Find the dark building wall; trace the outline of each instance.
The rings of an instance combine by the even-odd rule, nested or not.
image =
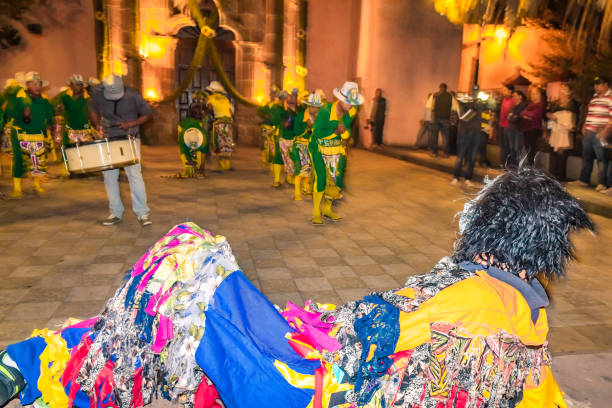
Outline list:
[[[25,14],[22,21],[15,24],[23,39],[21,44],[15,47],[0,51],[0,79],[4,85],[4,80],[13,77],[16,72],[38,71],[44,79],[50,81],[49,96],[54,96],[61,86],[65,86],[70,75],[74,73],[81,73],[86,79],[90,76],[96,76],[96,60],[94,36],[94,27],[93,4],[91,0],[82,0],[67,2],[48,2],[44,5],[37,5]],[[40,23],[43,29],[42,35],[31,34],[25,29],[24,25],[29,23]]]

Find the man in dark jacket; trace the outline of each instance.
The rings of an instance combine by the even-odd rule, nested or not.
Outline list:
[[[443,148],[445,156],[450,155],[450,146],[449,141],[451,112],[457,109],[453,109],[453,97],[451,93],[447,91],[447,86],[445,83],[441,83],[439,87],[439,91],[433,95],[433,99],[432,114],[433,120],[431,136],[431,142],[432,152],[435,157],[438,153],[438,134],[442,131],[443,141]]]
[[[378,146],[383,144],[383,132],[385,120],[386,108],[386,99],[382,95],[382,89],[378,88],[376,91],[375,96],[372,107],[370,118],[368,122],[373,135],[374,140],[373,142],[374,146]]]

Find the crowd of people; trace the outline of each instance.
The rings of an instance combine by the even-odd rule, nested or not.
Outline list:
[[[43,186],[47,173],[48,154],[55,161],[64,161],[62,178],[69,177],[69,165],[62,150],[78,145],[82,146],[101,140],[131,139],[137,159],[133,164],[123,166],[129,182],[133,210],[142,225],[146,226],[152,223],[148,206],[146,189],[140,166],[140,126],[151,120],[153,112],[138,90],[125,85],[119,75],[110,75],[101,82],[91,77],[87,82],[78,74],[71,76],[66,86],[51,100],[42,91],[49,85],[36,71],[25,74],[18,73],[8,81],[0,97],[2,137],[2,152],[8,153],[12,160],[11,173],[14,186],[9,198],[20,199],[23,195],[23,178],[32,177],[34,190],[40,195],[45,193]],[[190,110],[190,115],[179,123],[178,140],[180,157],[185,169],[177,177],[193,177],[203,175],[206,155],[209,148],[216,154],[220,171],[231,170],[231,155],[235,147],[232,128],[233,107],[225,90],[220,83],[213,81],[205,90],[196,94]],[[109,227],[122,221],[124,209],[119,190],[119,168],[110,168],[102,171],[106,191],[109,202],[109,216],[101,222]]]
[[[324,93],[319,89],[312,93],[300,93],[298,89],[294,88],[288,92],[272,89],[270,102],[260,108],[258,112],[261,118],[261,144],[263,165],[269,165],[273,177],[272,187],[279,188],[283,182],[294,185],[293,199],[301,202],[303,193],[313,198],[312,225],[323,225],[324,218],[336,222],[342,218],[332,210],[334,201],[342,198],[347,158],[347,151],[351,137],[352,124],[359,106],[363,103],[363,96],[359,94],[358,84],[351,82],[345,82],[342,87],[332,90],[336,101],[326,102]]]
[[[68,321],[60,330],[42,329],[0,351],[0,406],[19,395],[22,404],[54,408],[95,406],[128,408],[148,405],[158,396],[190,408],[323,407],[566,407],[563,395],[552,374],[547,339],[547,293],[536,277],[560,278],[574,255],[571,232],[596,228],[577,200],[557,180],[520,162],[524,150],[537,145],[536,123],[545,117],[508,86],[502,108],[506,112],[507,130],[502,137],[507,157],[516,166],[485,185],[465,206],[459,218],[459,233],[450,256],[442,258],[429,273],[410,277],[399,289],[372,293],[360,300],[337,306],[308,301],[303,308],[290,302],[284,310],[272,304],[242,273],[226,239],[190,223],[177,225],[149,249],[126,274],[126,278],[99,315],[84,321]],[[327,102],[322,90],[306,93],[273,89],[270,102],[260,108],[262,164],[272,173],[272,188],[291,183],[294,201],[313,195],[313,224],[339,220],[332,203],[342,197],[352,125],[363,98],[356,83],[347,82],[332,91],[336,100]],[[55,98],[56,112],[64,112],[60,143],[65,147],[95,138],[138,137],[140,126],[151,119],[151,109],[136,90],[125,85],[119,76],[110,76],[88,90],[80,75],[71,77],[69,90]],[[218,171],[230,170],[234,145],[231,101],[220,83],[212,82],[191,104],[188,116],[180,121],[178,131],[179,151],[184,168],[177,178],[203,176],[207,152],[217,156]],[[39,92],[45,84],[36,73],[30,73],[18,91],[4,95],[14,159],[15,199],[21,195],[21,178],[30,173],[40,194],[47,144],[51,144],[54,104]],[[459,100],[442,88],[432,101],[433,111],[450,115],[434,119],[433,130],[444,134],[450,129],[452,111],[460,125],[457,163],[468,161],[467,181],[471,179],[475,155],[482,145],[483,125],[491,111],[475,90],[470,97]],[[151,222],[139,163],[126,167],[134,211],[144,226]],[[604,111],[610,91],[601,89],[599,82],[586,120],[588,136],[600,140],[607,130]],[[104,225],[120,223],[124,211],[118,191],[118,169],[104,171],[110,214]],[[562,99],[559,110],[548,112],[548,119],[566,131],[567,99]],[[448,134],[442,150],[450,154]],[[461,176],[462,166],[457,167],[455,181]],[[559,147],[567,142],[557,133]]]
[[[612,127],[612,92],[609,87],[609,80],[602,75],[593,80],[595,93],[584,110],[573,96],[569,83],[561,83],[558,89],[558,97],[547,99],[543,90],[536,86],[530,86],[525,91],[508,83],[503,86],[500,98],[493,98],[480,92],[476,86],[470,95],[458,95],[448,91],[446,83],[441,84],[439,91],[428,96],[422,125],[417,138],[417,146],[431,149],[433,157],[438,155],[438,140],[441,133],[443,156],[456,152],[457,156],[452,183],[457,185],[463,176],[467,184],[471,184],[474,166],[477,160],[486,165],[486,145],[489,140],[496,139],[499,146],[499,162],[504,166],[517,166],[522,159],[533,166],[537,152],[545,151],[549,153],[549,172],[562,181],[567,181],[567,161],[570,154],[582,155],[582,166],[579,179],[571,183],[589,187],[594,160],[597,160],[597,175],[596,190],[612,196],[612,168],[609,164],[611,150],[609,146]],[[582,110],[587,114],[581,116]]]

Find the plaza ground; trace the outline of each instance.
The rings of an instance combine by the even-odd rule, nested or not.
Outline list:
[[[272,189],[272,176],[261,166],[259,150],[240,146],[234,161],[235,171],[221,174],[208,171],[208,178],[184,180],[164,177],[180,171],[178,152],[175,147],[143,147],[143,164],[153,225],[142,229],[130,208],[128,182],[120,183],[126,211],[123,222],[109,228],[97,222],[109,214],[101,176],[64,180],[53,178],[46,184],[47,194],[38,198],[31,190],[31,182],[26,180],[24,200],[0,200],[0,249],[3,255],[0,271],[0,347],[27,337],[35,328],[54,327],[69,317],[86,318],[97,314],[119,285],[126,270],[157,240],[175,224],[188,220],[228,239],[245,274],[273,302],[283,307],[288,299],[299,304],[310,298],[319,302],[340,303],[360,298],[368,292],[395,288],[402,285],[408,276],[426,272],[442,257],[451,253],[457,226],[455,215],[476,191],[449,185],[451,176],[446,173],[358,149],[350,151],[346,197],[336,211],[345,218],[339,222],[316,226],[310,225],[311,201],[294,202],[292,186]],[[593,215],[599,234],[581,233],[574,236],[579,261],[570,265],[567,279],[546,285],[552,299],[548,314],[551,329],[549,339],[554,358],[553,367],[563,387],[574,399],[594,407],[607,406],[612,393],[612,272],[612,219]],[[0,180],[0,192],[8,195],[11,187],[5,155],[4,175]],[[59,166],[51,166],[51,172],[59,175]]]

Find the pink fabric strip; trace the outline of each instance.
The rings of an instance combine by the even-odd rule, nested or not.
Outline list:
[[[172,321],[163,315],[159,315],[159,324],[154,344],[152,346],[152,350],[157,353],[161,352],[161,350],[165,347],[166,343],[174,337],[173,329],[173,325]]]
[[[67,329],[76,328],[89,328],[93,327],[98,320],[99,317],[94,317],[74,324],[63,328],[55,332],[54,334],[59,334]]]
[[[143,291],[146,287],[150,278],[157,270],[161,265],[163,261],[164,258],[168,256],[168,254],[164,254],[164,255],[158,258],[155,257],[151,264],[154,265],[150,268],[146,275],[142,280],[137,287],[138,291]]]

